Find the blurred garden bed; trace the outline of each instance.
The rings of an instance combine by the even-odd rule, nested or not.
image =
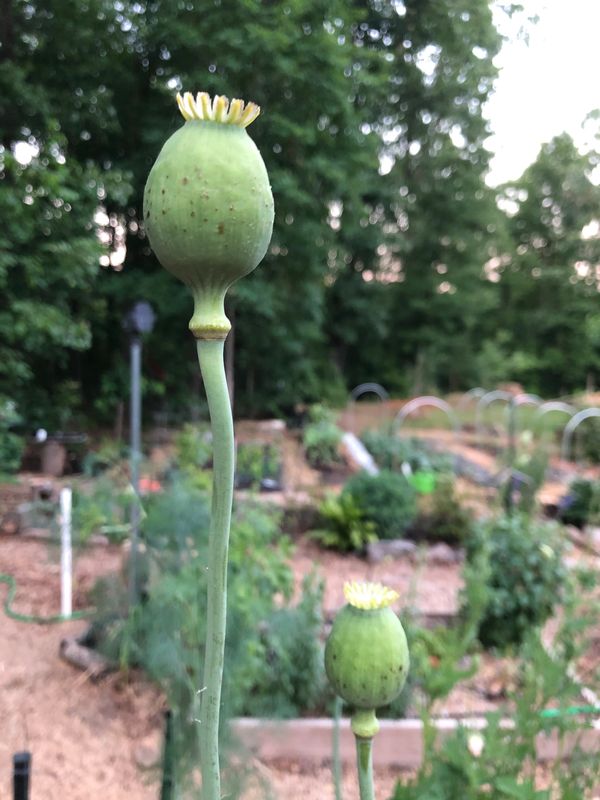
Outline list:
[[[359,472],[345,460],[336,423],[325,409],[317,409],[301,429],[288,430],[280,422],[245,422],[237,425],[238,472],[251,478],[246,489],[238,479],[231,543],[229,647],[225,694],[230,715],[293,719],[331,715],[332,699],[326,687],[321,652],[328,624],[344,602],[343,583],[358,579],[382,582],[396,590],[411,642],[414,681],[388,714],[392,718],[422,716],[424,707],[433,718],[464,719],[489,713],[519,714],[518,693],[529,691],[527,657],[550,686],[554,668],[534,642],[523,657],[521,634],[550,616],[550,628],[560,626],[562,611],[554,601],[571,602],[559,587],[578,566],[599,569],[591,535],[567,528],[551,529],[541,520],[539,503],[522,492],[508,498],[501,482],[473,480],[466,469],[456,476],[456,453],[448,435],[430,430],[422,439],[390,437],[383,427],[362,438],[381,470],[378,476]],[[74,480],[76,608],[92,602],[100,609],[100,628],[94,632],[94,646],[127,671],[92,688],[87,676],[58,661],[58,642],[47,669],[72,680],[78,709],[56,703],[55,720],[68,738],[69,714],[84,715],[90,690],[96,700],[103,685],[111,705],[122,680],[144,688],[149,676],[162,691],[140,689],[139,723],[121,732],[111,728],[109,747],[121,752],[125,774],[134,775],[144,746],[158,758],[163,707],[177,708],[185,735],[191,735],[203,633],[204,559],[210,507],[211,447],[205,426],[188,427],[151,441],[142,466],[140,604],[128,619],[129,517],[132,500],[126,459],[108,446],[91,458],[89,473]],[[55,528],[47,527],[48,542],[30,541],[27,530],[0,537],[0,569],[15,575],[19,588],[15,605],[28,613],[56,613],[60,600]],[[503,541],[502,560],[497,553],[491,565],[530,563],[518,593],[497,585],[505,593],[496,616],[482,624],[484,575],[477,582],[477,547],[496,540]],[[21,627],[11,621],[4,659],[20,658],[20,682],[6,684],[16,708],[30,687],[33,698],[42,686],[29,687],[25,653],[13,642]],[[600,632],[596,630],[575,658],[585,681],[594,682],[593,668]],[[5,508],[30,495],[37,481],[24,475],[20,483],[7,485]],[[499,473],[489,454],[465,448],[462,458],[495,477]],[[588,701],[576,684],[557,689],[557,705],[583,706]],[[570,507],[571,523],[589,519],[594,501],[593,488]],[[517,620],[499,645],[490,634],[511,613]],[[511,601],[526,594],[543,612],[539,620]],[[29,635],[27,658],[36,659],[37,636]],[[55,751],[35,740],[44,764]],[[574,488],[558,479],[555,499]],[[263,480],[275,474],[280,485],[265,491]],[[38,638],[47,660],[50,634]],[[82,625],[70,622],[65,630],[82,632]],[[530,549],[522,554],[519,543],[532,541]],[[540,697],[541,710],[548,706],[547,697]],[[541,599],[531,589],[540,586]]]

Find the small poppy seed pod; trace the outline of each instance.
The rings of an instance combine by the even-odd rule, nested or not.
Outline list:
[[[151,246],[163,266],[190,287],[196,307],[189,327],[197,338],[224,338],[230,327],[223,308],[225,292],[230,285],[254,269],[265,255],[272,234],[274,207],[267,171],[259,151],[245,129],[261,110],[254,104],[217,96],[213,100],[205,93],[198,93],[195,100],[190,92],[176,98],[186,123],[170,137],[163,147],[149,175],[144,192],[144,224]]]
[[[336,616],[325,649],[325,666],[328,677],[336,693],[357,710],[373,711],[392,702],[400,693],[405,683],[409,666],[409,655],[406,637],[400,620],[389,606],[397,597],[397,593],[377,583],[345,583],[344,592],[348,603]],[[371,737],[377,729],[373,714],[359,714],[355,715],[359,729],[354,731],[357,735]]]

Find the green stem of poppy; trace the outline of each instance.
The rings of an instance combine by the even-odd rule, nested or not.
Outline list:
[[[364,738],[356,736],[357,765],[359,786],[360,800],[375,800],[372,760],[372,738]]]
[[[219,752],[219,726],[226,626],[227,594],[227,567],[234,478],[234,436],[232,414],[224,367],[224,339],[199,339],[197,343],[198,357],[209,407],[213,441],[213,483],[212,508],[208,556],[207,632],[200,714],[200,754],[202,778],[202,800],[221,800]]]

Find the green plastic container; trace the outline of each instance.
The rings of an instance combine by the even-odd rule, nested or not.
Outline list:
[[[436,476],[434,472],[426,471],[418,471],[409,476],[408,480],[411,486],[420,494],[427,495],[434,492],[436,484]]]

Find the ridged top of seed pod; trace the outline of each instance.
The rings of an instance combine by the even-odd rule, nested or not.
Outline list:
[[[352,581],[344,583],[344,594],[347,601],[351,606],[364,610],[373,610],[382,609],[387,607],[397,600],[399,596],[397,592],[379,583],[359,581]]]
[[[260,114],[260,107],[252,102],[248,102],[235,98],[230,101],[226,96],[216,95],[212,98],[207,92],[197,92],[195,99],[191,92],[186,92],[182,95],[177,93],[177,102],[181,113],[186,121],[196,120],[211,121],[247,128]]]

